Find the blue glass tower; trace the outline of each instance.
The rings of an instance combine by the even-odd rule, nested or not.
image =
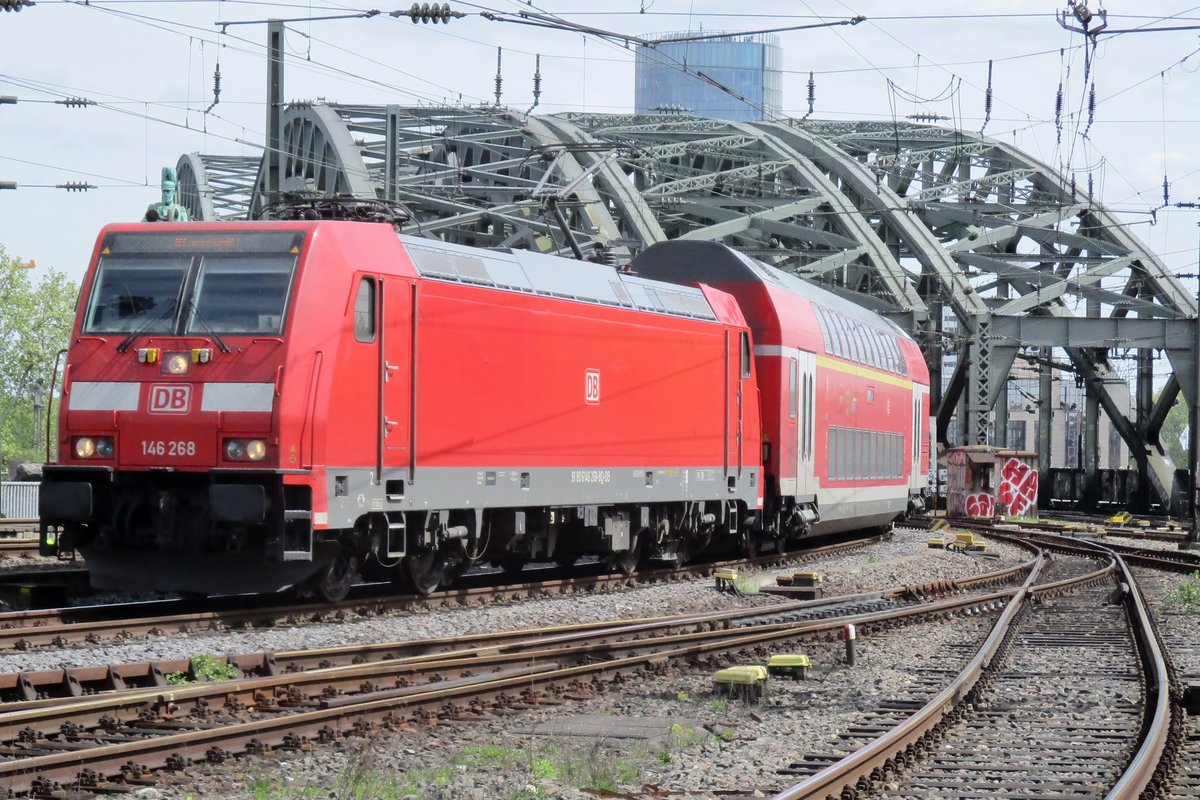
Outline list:
[[[776,36],[764,34],[733,34],[703,41],[678,41],[696,35],[695,31],[659,36],[654,47],[641,46],[637,48],[635,66],[635,110],[637,114],[687,113],[695,116],[733,121],[752,121],[779,117],[782,109],[782,51]]]

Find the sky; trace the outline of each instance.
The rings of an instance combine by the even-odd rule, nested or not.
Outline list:
[[[158,200],[160,167],[174,166],[182,153],[256,155],[265,136],[266,20],[337,16],[378,9],[382,14],[368,18],[287,22],[285,96],[289,99],[371,104],[492,103],[498,46],[504,47],[502,103],[522,111],[532,105],[534,58],[541,54],[542,90],[538,111],[631,112],[634,51],[589,35],[487,20],[480,12],[542,11],[582,24],[630,35],[692,30],[737,32],[867,17],[858,25],[782,32],[785,115],[806,114],[809,71],[815,78],[814,119],[887,121],[916,113],[941,115],[961,127],[1014,143],[1046,163],[1075,172],[1082,187],[1091,175],[1097,193],[1173,271],[1190,276],[1197,272],[1200,210],[1175,209],[1175,202],[1200,202],[1200,153],[1195,146],[1200,118],[1200,29],[1103,35],[1085,68],[1084,37],[1059,25],[1060,2],[1019,0],[893,2],[841,0],[499,0],[449,5],[466,16],[442,25],[418,24],[386,15],[411,3],[371,6],[321,0],[254,2],[242,0],[39,0],[35,6],[0,15],[0,95],[16,96],[16,104],[0,104],[0,181],[16,181],[17,190],[0,190],[0,241],[10,257],[36,261],[35,277],[50,267],[80,280],[99,229],[108,222],[140,219],[147,205]],[[1112,30],[1200,26],[1200,4],[1113,0],[1105,7]],[[1094,75],[1097,104],[1089,127],[1086,85]],[[989,121],[984,120],[990,58],[994,101]],[[213,105],[213,71],[220,61],[220,101]],[[97,104],[73,108],[60,101],[83,97]],[[1064,98],[1061,125],[1054,121],[1059,87]],[[95,187],[85,192],[54,187],[82,182]],[[1162,208],[1164,175],[1169,184],[1169,206]]]

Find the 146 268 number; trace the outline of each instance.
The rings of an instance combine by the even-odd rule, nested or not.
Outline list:
[[[141,455],[146,455],[170,457],[196,456],[196,443],[192,441],[141,440]]]

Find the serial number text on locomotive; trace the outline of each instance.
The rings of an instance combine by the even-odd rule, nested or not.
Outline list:
[[[611,470],[571,470],[571,483],[607,484],[611,482]]]
[[[192,441],[141,440],[141,455],[170,456],[180,457],[187,456],[195,456],[197,451],[196,443]]]

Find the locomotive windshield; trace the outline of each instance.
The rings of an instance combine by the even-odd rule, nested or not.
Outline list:
[[[182,235],[141,232],[113,234],[105,241],[93,283],[83,328],[86,333],[140,332],[166,334],[279,334],[282,330],[287,300],[303,234],[291,232],[198,234]]]

